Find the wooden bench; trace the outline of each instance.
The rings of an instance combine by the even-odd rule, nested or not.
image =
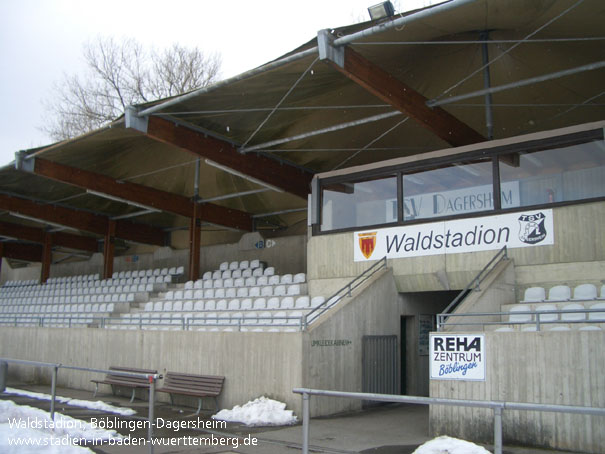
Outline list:
[[[125,375],[108,373],[103,380],[91,380],[91,382],[95,383],[95,390],[93,396],[94,398],[98,391],[98,384],[109,384],[112,388],[112,394],[115,390],[114,387],[119,386],[132,388],[132,393],[130,402],[133,402],[136,389],[149,389],[150,385],[148,378],[129,375]],[[126,367],[110,366],[109,371],[136,373],[152,375],[157,374],[156,370],[139,369],[135,368]]]
[[[202,399],[205,397],[212,397],[215,402],[215,410],[218,410],[218,403],[217,396],[221,393],[225,377],[219,376],[188,374],[168,371],[164,377],[163,386],[155,390],[158,392],[163,392],[170,393],[171,404],[174,405],[173,398],[173,394],[177,394],[182,395],[198,397],[198,406],[196,414],[199,414],[202,408]]]

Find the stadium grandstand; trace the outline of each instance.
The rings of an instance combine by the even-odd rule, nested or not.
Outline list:
[[[295,387],[469,399],[605,407],[605,140],[604,2],[597,0],[453,0],[410,12],[391,14],[365,22],[318,32],[315,38],[277,60],[189,94],[131,107],[109,126],[75,139],[17,153],[13,164],[0,169],[0,356],[101,368],[123,366],[226,377],[218,403],[225,409],[265,394],[282,401],[300,415],[301,402]],[[505,441],[585,452],[604,452],[605,422],[602,417],[510,411],[503,417]],[[431,432],[476,440],[492,440],[492,414],[486,411],[432,406],[430,416]],[[313,417],[361,408],[361,401],[325,398],[310,402]],[[66,372],[59,377],[63,386],[93,390],[94,374]],[[10,365],[10,376],[23,382],[44,379],[35,370]]]

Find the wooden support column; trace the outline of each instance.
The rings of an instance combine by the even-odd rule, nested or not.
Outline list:
[[[0,242],[0,274],[1,276],[2,263],[4,256],[4,243],[2,242]]]
[[[110,279],[113,274],[113,267],[115,244],[115,239],[116,221],[112,220],[108,220],[108,227],[107,231],[105,235],[104,246],[104,262],[103,279]]]
[[[200,254],[201,232],[201,213],[202,209],[200,203],[193,203],[193,214],[190,221],[189,256],[189,280],[194,281],[199,279],[200,269]]]
[[[41,284],[46,283],[49,277],[50,273],[50,269],[52,261],[52,234],[48,233],[44,233],[43,244],[43,248],[41,262],[41,273],[40,282]]]

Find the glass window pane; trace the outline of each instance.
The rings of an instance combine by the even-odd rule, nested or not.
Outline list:
[[[517,184],[519,188],[520,198],[517,206],[529,206],[564,201],[578,200],[605,196],[605,142],[601,140],[581,144],[520,155],[520,166],[516,167],[500,162],[500,176],[502,184],[509,183]]]
[[[321,230],[325,231],[371,225],[392,223],[397,221],[397,184],[395,175],[384,178],[335,184],[322,187],[322,207]]]
[[[469,163],[461,163],[403,176],[404,214],[404,220],[409,220],[457,215],[482,211],[493,209],[493,192],[492,163],[491,159],[486,159],[479,162]]]

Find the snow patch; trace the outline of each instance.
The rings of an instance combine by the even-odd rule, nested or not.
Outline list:
[[[116,407],[101,401],[89,401],[58,396],[55,396],[55,401],[73,406],[85,408],[118,414],[125,416],[130,416],[136,414],[136,411],[132,409],[124,407]],[[52,396],[47,394],[34,392],[6,387],[5,394],[18,395],[40,400],[51,400]]]
[[[492,454],[482,447],[470,442],[446,436],[441,436],[425,443],[416,449],[413,454]]]
[[[241,422],[248,426],[277,426],[294,424],[298,421],[292,410],[286,410],[286,404],[262,396],[241,406],[236,405],[232,410],[223,409],[211,417],[214,419],[231,422]]]

